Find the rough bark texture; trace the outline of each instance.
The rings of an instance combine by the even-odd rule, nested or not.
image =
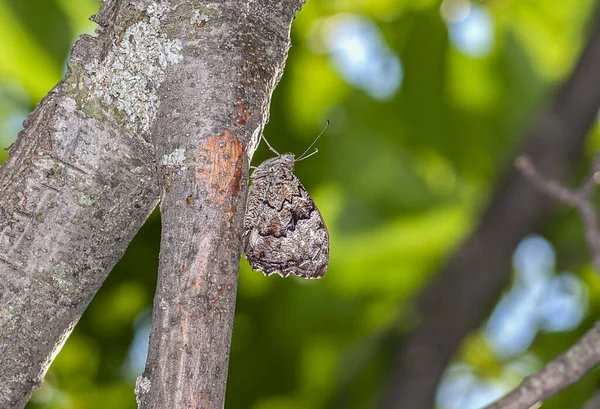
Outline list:
[[[509,279],[511,255],[519,241],[527,234],[537,229],[551,212],[552,202],[530,184],[512,165],[510,169],[499,185],[477,228],[465,242],[422,295],[419,306],[422,319],[418,327],[399,348],[397,359],[392,368],[389,386],[381,408],[397,408],[426,409],[434,407],[435,393],[439,381],[449,361],[466,335],[477,327],[485,317],[487,309],[497,298]],[[552,105],[538,118],[524,144],[523,153],[529,157],[543,175],[554,180],[564,180],[569,176],[580,157],[587,132],[596,119],[600,103],[600,30],[598,14],[593,19],[594,27],[591,37],[572,75],[557,95]]]
[[[600,323],[596,323],[594,327],[589,331],[574,345],[565,353],[547,364],[542,370],[528,377],[516,388],[504,397],[494,403],[487,406],[483,409],[527,409],[532,407],[536,404],[542,402],[561,390],[576,382],[586,373],[600,362]]]
[[[144,372],[138,379],[136,391],[140,408],[223,408],[240,257],[242,223],[248,186],[247,179],[249,162],[267,118],[271,94],[282,73],[290,42],[289,35],[292,21],[303,0],[265,0],[261,1],[231,0],[226,2],[171,1],[169,10],[162,15],[160,30],[179,42],[183,59],[166,72],[165,81],[159,93],[158,118],[153,128],[161,185],[162,234],[158,285],[155,297],[148,361]]]
[[[281,75],[288,49],[290,24],[302,1],[233,1],[208,3],[198,0],[159,2],[143,0],[105,0],[95,20],[100,26],[97,37],[83,36],[73,48],[67,75],[30,115],[6,162],[0,169],[0,408],[23,407],[89,302],[162,195],[163,231],[159,278],[149,359],[145,374],[138,381],[137,393],[143,407],[180,407],[217,408],[223,405],[236,288],[248,166],[267,116],[271,93]]]
[[[135,234],[158,202],[159,195],[154,166],[155,153],[145,129],[154,116],[150,104],[139,103],[134,114],[126,108],[127,96],[123,96],[120,104],[109,101],[120,97],[125,77],[148,69],[150,62],[140,62],[138,67],[119,66],[117,59],[120,39],[128,19],[134,18],[133,10],[125,8],[123,2],[107,2],[96,20],[103,27],[96,38],[84,35],[73,48],[67,75],[44,99],[24,123],[24,129],[10,150],[10,156],[0,169],[0,408],[23,408],[34,389],[39,386],[47,369],[86,307]],[[140,91],[136,97],[151,100],[159,84],[158,80]]]

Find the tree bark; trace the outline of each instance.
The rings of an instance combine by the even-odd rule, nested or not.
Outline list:
[[[158,285],[155,297],[148,361],[144,372],[138,379],[137,394],[140,408],[219,408],[224,406],[230,343],[234,317],[238,270],[241,251],[241,232],[248,185],[247,180],[249,162],[267,118],[271,95],[282,73],[290,42],[290,27],[296,12],[303,2],[296,0],[273,0],[256,2],[237,0],[202,6],[172,0],[170,13],[163,26],[173,36],[181,40],[181,51],[185,58],[166,74],[166,79],[159,93],[160,105],[154,129],[161,186],[162,233]]]
[[[396,361],[393,365],[389,384],[381,407],[385,409],[396,408],[426,409],[434,407],[436,389],[444,370],[465,336],[480,325],[490,307],[508,283],[511,257],[516,246],[525,235],[538,229],[553,209],[553,204],[511,165],[507,173],[500,183],[477,228],[456,252],[429,287],[423,293],[419,302],[421,323],[398,348]],[[594,27],[589,40],[572,75],[564,85],[547,111],[540,115],[526,139],[522,151],[530,158],[542,174],[553,180],[565,180],[579,161],[587,132],[596,120],[600,102],[600,19],[597,12],[592,21]]]
[[[271,93],[280,77],[287,54],[291,21],[303,0],[206,2],[199,1],[104,0],[100,12],[93,18],[100,26],[95,37],[83,35],[73,48],[66,76],[44,99],[24,123],[24,128],[0,171],[0,408],[22,408],[43,379],[44,374],[93,296],[155,206],[162,198],[163,233],[151,345],[145,375],[138,380],[137,391],[141,407],[223,407],[224,394],[240,252],[240,238],[247,186],[248,164],[267,118]]]
[[[0,169],[0,408],[20,408],[25,406],[33,390],[41,384],[46,371],[85,309],[138,230],[155,207],[160,197],[153,166],[155,153],[147,132],[132,132],[142,124],[137,116],[125,116],[119,107],[107,105],[106,98],[117,95],[118,73],[107,72],[105,55],[111,50],[129,12],[116,2],[106,2],[104,11],[95,18],[102,26],[97,37],[84,35],[73,48],[67,75],[42,101],[24,123],[24,129],[10,150],[10,156]],[[139,104],[140,114],[152,115],[145,104]],[[151,95],[159,84],[155,84],[144,93]]]

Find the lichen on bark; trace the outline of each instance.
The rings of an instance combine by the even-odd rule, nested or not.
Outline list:
[[[107,116],[111,116],[131,134],[147,134],[155,118],[159,103],[158,90],[165,77],[165,71],[168,65],[178,63],[183,57],[181,53],[182,45],[179,39],[170,40],[161,30],[162,21],[167,18],[172,10],[168,3],[153,3],[144,10],[136,10],[126,27],[113,42],[111,49],[102,60],[94,59],[85,63],[72,60],[68,65],[70,71],[66,81],[66,93],[75,99],[78,108],[82,110],[86,116],[102,120]]]

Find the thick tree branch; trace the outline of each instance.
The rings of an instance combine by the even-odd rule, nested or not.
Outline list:
[[[594,327],[588,332],[564,354],[558,357],[549,363],[541,370],[535,374],[528,377],[516,388],[503,398],[489,405],[484,409],[528,409],[537,403],[542,402],[568,386],[576,382],[586,373],[600,362],[600,323],[596,323]]]
[[[160,32],[166,32],[181,45],[182,60],[166,73],[166,79],[159,94],[160,106],[153,130],[162,189],[161,198],[162,232],[158,285],[155,297],[149,355],[145,371],[138,379],[136,391],[140,408],[222,408],[224,403],[241,246],[241,231],[247,191],[248,165],[267,117],[271,94],[282,73],[288,49],[291,23],[303,0],[230,1],[210,4],[173,0],[160,18]]]
[[[434,407],[435,391],[443,372],[465,335],[479,326],[487,311],[508,282],[511,256],[518,242],[527,234],[538,228],[553,209],[548,200],[512,166],[499,185],[477,228],[465,242],[422,295],[419,304],[422,320],[415,330],[398,349],[397,358],[393,366],[388,389],[381,407],[426,409]],[[569,176],[580,157],[586,134],[595,120],[600,104],[600,33],[599,18],[596,14],[591,36],[572,75],[557,95],[552,105],[537,120],[526,139],[523,150],[545,175],[555,180],[563,180]]]
[[[0,169],[0,408],[23,408],[35,387],[40,385],[47,369],[86,307],[135,234],[159,201],[154,164],[155,154],[146,129],[156,114],[150,102],[160,83],[160,73],[154,73],[152,83],[124,88],[130,77],[148,71],[150,63],[130,54],[131,61],[139,63],[134,67],[122,64],[113,57],[125,46],[119,39],[127,20],[135,17],[124,1],[106,1],[96,20],[101,26],[97,37],[83,36],[73,48],[67,75],[44,99],[24,123],[24,129],[10,151],[10,156]],[[125,91],[133,92],[137,102],[135,109],[126,105],[130,100]]]

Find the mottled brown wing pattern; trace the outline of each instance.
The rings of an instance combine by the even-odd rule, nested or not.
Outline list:
[[[252,176],[253,183],[250,188],[244,222],[244,252],[253,269],[261,271],[267,276],[276,273],[284,277],[294,274],[301,277],[310,279],[322,277],[327,269],[329,254],[329,238],[326,226],[314,202],[300,182],[293,174],[293,156],[291,163],[285,155],[265,161],[255,170]]]

